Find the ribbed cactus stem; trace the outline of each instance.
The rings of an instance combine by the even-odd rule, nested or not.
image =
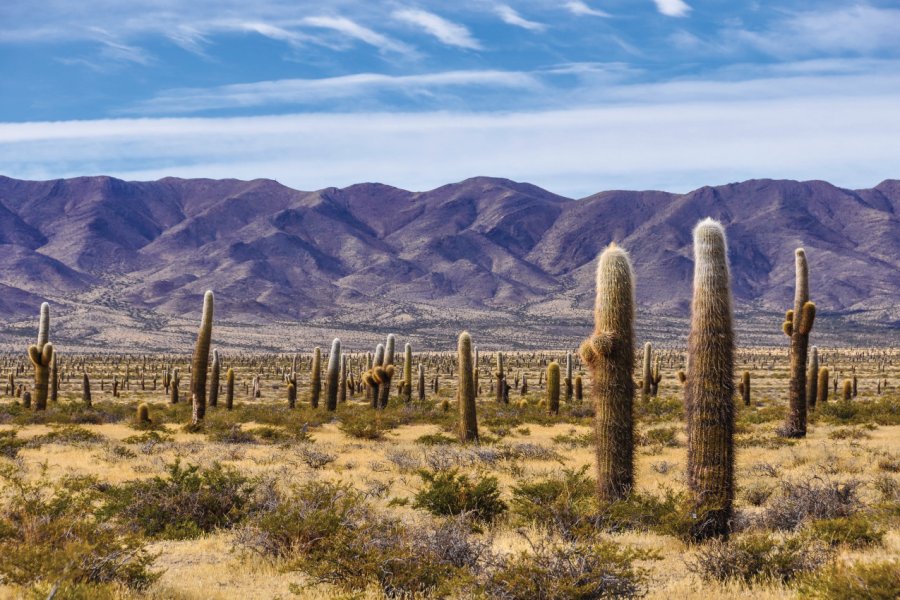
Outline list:
[[[566,401],[569,402],[572,400],[574,392],[573,369],[573,359],[571,351],[566,351],[566,366],[565,389]]]
[[[688,429],[688,486],[695,517],[692,534],[697,539],[729,535],[734,496],[734,343],[730,279],[725,232],[718,222],[706,218],[694,229],[694,290],[688,350],[689,358],[685,394]]]
[[[214,348],[210,375],[209,396],[209,406],[216,407],[218,402],[220,379],[220,373],[221,365],[218,350]]]
[[[384,365],[394,365],[395,349],[395,338],[394,334],[388,334],[385,347],[385,352]]]
[[[742,375],[740,386],[740,390],[742,398],[743,403],[746,407],[751,405],[751,377],[749,371],[745,370]]]
[[[205,416],[207,393],[206,394],[207,374],[212,334],[214,306],[213,291],[206,290],[204,297],[201,321],[191,367],[191,382],[190,389],[192,400],[195,404],[192,413],[199,423]]]
[[[411,402],[412,398],[412,349],[410,344],[406,343],[404,347],[403,387],[403,395],[405,403]]]
[[[174,368],[172,372],[170,383],[170,403],[175,404],[179,402],[179,398],[180,376],[178,368]]]
[[[824,404],[828,402],[829,388],[829,370],[825,367],[821,367],[818,373],[817,392],[817,404]]]
[[[338,387],[338,403],[345,403],[347,400],[347,357],[342,353],[340,363],[340,371]]]
[[[651,396],[652,378],[652,347],[651,342],[646,342],[643,349],[642,390],[642,399],[646,400]]]
[[[852,397],[853,386],[851,379],[845,379],[843,383],[842,394],[842,399],[845,401],[850,401]]]
[[[795,438],[805,437],[807,428],[807,384],[806,375],[809,335],[815,318],[815,305],[809,301],[808,270],[807,259],[803,247],[795,250],[795,294],[793,310],[788,312],[783,328],[791,339],[791,373],[789,399],[789,410],[786,422],[782,431],[785,436]]]
[[[315,347],[311,369],[310,384],[310,404],[312,408],[318,408],[321,391],[321,351],[320,347]]]
[[[92,399],[89,376],[88,376],[87,372],[83,372],[82,389],[82,398],[83,404],[87,407],[92,407]]]
[[[326,375],[326,409],[329,411],[335,411],[337,407],[339,391],[338,386],[340,375],[341,349],[341,341],[336,337],[332,342]]]
[[[225,390],[226,394],[225,403],[227,410],[232,410],[233,406],[234,397],[235,375],[233,368],[229,368],[226,374],[226,386]]]
[[[137,406],[136,420],[138,424],[146,424],[150,423],[149,410],[149,405],[145,403],[142,403]]]
[[[459,335],[458,344],[458,385],[457,396],[460,414],[459,438],[461,442],[470,442],[478,440],[478,433],[476,409],[476,403],[473,370],[472,344],[469,332],[464,332]]]
[[[806,393],[808,410],[815,410],[818,392],[818,382],[819,364],[817,347],[813,346],[810,351],[809,366],[807,374],[807,389]]]
[[[58,401],[59,376],[58,365],[58,352],[54,351],[52,357],[49,381],[49,400],[54,403]]]
[[[504,399],[505,380],[504,363],[504,357],[502,352],[497,352],[497,367],[494,375],[497,383],[496,394],[496,399],[498,403],[502,403]]]
[[[419,363],[418,368],[418,400],[423,402],[426,398],[426,391],[425,370],[423,364]]]
[[[53,345],[48,342],[49,332],[49,304],[45,302],[41,304],[37,343],[28,347],[28,355],[34,367],[34,408],[38,411],[46,410],[49,391],[50,374],[53,357]]]
[[[558,363],[554,361],[547,366],[547,403],[549,415],[559,415],[560,393],[560,368]]]
[[[592,396],[595,407],[595,441],[597,484],[597,496],[602,504],[623,499],[633,487],[634,437],[633,401],[634,397],[633,369],[634,365],[634,278],[628,254],[614,243],[600,254],[596,275],[596,295],[594,313],[594,333],[581,345],[581,357],[592,376]]]

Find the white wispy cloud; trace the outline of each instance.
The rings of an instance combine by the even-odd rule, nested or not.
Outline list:
[[[184,114],[219,109],[232,109],[287,104],[312,104],[332,99],[367,96],[380,91],[395,91],[412,94],[442,88],[476,86],[485,88],[536,89],[541,85],[538,79],[528,73],[491,70],[478,71],[453,71],[415,75],[395,76],[371,73],[316,79],[289,79],[227,85],[208,88],[194,88],[169,90],[122,112],[132,114]]]
[[[393,18],[420,27],[426,32],[447,45],[463,48],[477,50],[482,48],[480,42],[472,36],[471,32],[463,25],[449,21],[433,13],[418,9],[404,9],[393,12]]]
[[[610,17],[611,15],[604,11],[592,8],[583,1],[581,0],[569,0],[564,5],[567,10],[573,14],[580,16],[587,16]]]
[[[409,53],[412,49],[407,45],[372,30],[344,17],[317,16],[303,19],[305,24],[335,31],[373,46],[385,51],[404,53]]]
[[[496,12],[505,23],[533,31],[544,31],[547,27],[545,24],[529,20],[521,16],[518,12],[508,5],[500,5],[494,8]]]
[[[733,82],[685,82],[620,91],[621,101],[601,106],[497,113],[428,112],[411,113],[305,114],[238,118],[136,119],[0,124],[0,162],[8,176],[37,179],[104,173],[131,179],[157,178],[168,175],[191,177],[271,177],[303,190],[378,180],[410,189],[426,189],[479,174],[529,181],[565,195],[580,196],[610,188],[689,190],[702,185],[762,177],[828,180],[847,187],[867,187],[900,173],[900,77],[859,76],[842,86],[828,77],[804,77],[747,81],[735,92]]]
[[[688,4],[682,0],[654,0],[658,10],[661,14],[672,17],[685,17],[692,9]]]

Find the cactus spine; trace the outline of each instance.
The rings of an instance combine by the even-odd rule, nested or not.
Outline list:
[[[404,361],[403,376],[404,380],[403,385],[403,393],[404,401],[407,403],[411,402],[412,398],[412,351],[410,343],[406,343],[404,347]]]
[[[234,393],[235,375],[233,368],[229,368],[226,374],[226,390],[225,405],[227,410],[232,410],[233,406]]]
[[[547,395],[548,413],[552,415],[559,415],[560,391],[560,368],[558,363],[554,361],[547,366]]]
[[[318,407],[321,390],[321,351],[320,347],[315,347],[311,369],[310,386],[311,386],[310,397],[310,404],[313,409]]]
[[[458,385],[457,396],[460,414],[460,422],[459,437],[461,442],[478,441],[478,434],[475,392],[473,372],[472,341],[468,332],[461,332],[458,341]]]
[[[808,410],[814,410],[816,406],[818,387],[818,381],[819,365],[817,347],[812,346],[810,353],[809,369],[807,375],[807,406]]]
[[[707,219],[698,224],[694,231],[694,290],[688,350],[689,357],[685,394],[688,434],[688,485],[695,517],[692,533],[695,539],[729,535],[734,496],[734,379],[734,344],[730,279],[725,232],[718,222]]]
[[[211,377],[209,389],[209,406],[216,407],[218,402],[220,379],[220,371],[221,367],[218,350],[216,348],[213,352],[213,357],[210,376]]]
[[[631,264],[627,253],[613,243],[600,254],[596,275],[595,326],[593,334],[581,346],[580,355],[590,371],[592,380],[592,397],[596,408],[595,431],[595,443],[598,499],[605,504],[624,498],[633,486],[633,416],[634,382],[632,376],[634,364],[634,281]]]
[[[326,410],[333,411],[337,410],[338,394],[338,387],[340,375],[341,351],[341,343],[339,339],[335,338],[332,343],[326,375]]]
[[[34,393],[34,407],[36,411],[46,410],[48,397],[50,374],[50,369],[53,359],[53,345],[48,341],[49,335],[49,304],[45,302],[41,306],[37,344],[31,345],[28,349],[28,355],[34,367],[35,376]]]
[[[191,383],[190,390],[194,406],[192,410],[193,417],[196,422],[202,421],[205,415],[207,397],[206,392],[207,374],[212,334],[212,328],[214,305],[213,291],[206,290],[204,297],[201,321],[191,366]]]
[[[782,327],[784,331],[791,339],[791,374],[789,400],[789,412],[783,431],[784,436],[795,438],[805,437],[807,426],[806,368],[809,336],[815,317],[816,308],[814,303],[809,301],[808,272],[807,259],[803,248],[798,248],[795,252],[795,297],[793,310],[788,312]]]

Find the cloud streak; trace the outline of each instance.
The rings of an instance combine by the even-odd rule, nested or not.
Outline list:
[[[393,12],[394,19],[419,27],[446,45],[475,50],[482,49],[481,43],[473,37],[470,31],[464,26],[447,20],[433,13],[418,9],[406,9]]]
[[[535,77],[527,73],[489,70],[481,71],[452,71],[426,74],[398,76],[370,73],[318,79],[290,79],[228,85],[211,88],[193,88],[170,90],[124,111],[125,114],[185,114],[220,109],[256,107],[269,105],[292,104],[299,105],[312,104],[329,100],[362,96],[381,91],[392,91],[410,94],[430,91],[443,88],[468,87],[521,89],[538,89],[542,85]]]
[[[609,17],[612,16],[605,11],[594,9],[589,6],[582,0],[571,0],[566,2],[564,6],[568,11],[577,16],[586,16]]]
[[[504,23],[532,31],[540,32],[546,30],[547,26],[544,24],[529,20],[521,16],[518,12],[508,5],[499,5],[494,9]]]
[[[654,0],[658,10],[661,14],[672,17],[685,17],[692,9],[688,4],[682,0]]]

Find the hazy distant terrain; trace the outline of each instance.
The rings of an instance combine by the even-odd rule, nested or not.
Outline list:
[[[0,319],[3,345],[21,345],[20,336],[33,336],[39,302],[47,299],[53,306],[55,338],[72,346],[158,349],[190,347],[205,289],[216,291],[219,344],[251,349],[300,347],[327,341],[336,334],[366,347],[386,330],[404,332],[422,347],[448,348],[458,331],[468,327],[484,347],[561,347],[577,343],[591,328],[594,258],[613,239],[630,251],[636,271],[639,333],[674,344],[686,337],[692,273],[691,230],[699,219],[710,215],[724,223],[729,237],[734,293],[742,344],[783,341],[778,314],[789,306],[793,291],[793,248],[804,245],[810,260],[811,295],[820,309],[816,332],[821,343],[897,344],[900,330],[900,181],[888,180],[869,190],[845,190],[823,182],[757,180],[699,189],[684,195],[653,191],[607,191],[574,201],[533,186],[501,179],[477,178],[419,193],[373,183],[303,193],[270,181],[164,179],[153,182],[127,182],[103,176],[36,182],[0,177]]]

